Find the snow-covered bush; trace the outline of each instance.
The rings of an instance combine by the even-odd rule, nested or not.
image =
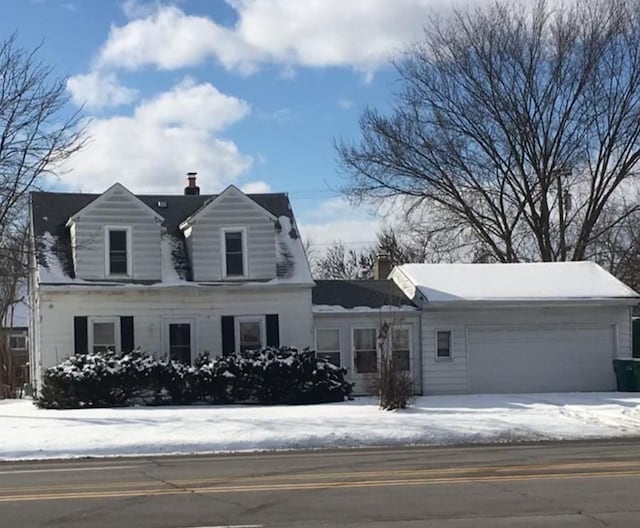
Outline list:
[[[346,371],[318,357],[314,351],[306,350],[299,352],[293,348],[284,347],[244,352],[223,357],[211,358],[206,354],[198,358],[193,367],[174,361],[159,360],[147,353],[138,350],[125,354],[117,354],[112,351],[72,356],[60,364],[45,370],[41,394],[35,403],[40,407],[49,408],[103,407],[138,404],[154,405],[171,404],[186,404],[195,402],[220,403],[254,402],[267,404],[278,403],[290,404],[341,401],[351,396],[352,384],[345,380]]]
[[[266,404],[292,404],[342,401],[351,396],[352,384],[345,380],[346,371],[317,356],[316,352],[308,349],[301,351],[288,347],[280,347],[239,353],[202,362],[199,369],[201,386],[204,393],[209,395],[211,401],[256,402]],[[211,380],[208,388],[205,380]]]

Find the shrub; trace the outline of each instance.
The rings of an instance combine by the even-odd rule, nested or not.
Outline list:
[[[72,356],[60,364],[45,370],[41,395],[35,402],[39,407],[54,408],[102,407],[139,404],[153,405],[174,404],[187,404],[195,402],[222,403],[256,402],[265,404],[286,403],[294,404],[342,401],[351,395],[353,385],[345,380],[346,371],[318,357],[315,352],[307,349],[300,352],[293,348],[284,347],[244,352],[224,357],[210,358],[208,354],[201,355],[192,366],[169,360],[159,360],[140,350],[125,354],[117,354],[112,351]]]
[[[413,393],[413,381],[410,372],[399,370],[390,357],[383,357],[380,362],[380,367],[376,375],[372,378],[371,389],[372,394],[378,396],[380,409],[389,410],[404,409],[415,400]]]

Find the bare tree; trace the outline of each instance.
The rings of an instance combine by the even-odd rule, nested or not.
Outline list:
[[[374,262],[379,255],[385,255],[389,260],[392,266],[408,263],[423,262],[433,259],[436,254],[432,252],[432,245],[430,240],[423,237],[420,230],[407,224],[401,232],[397,229],[392,227],[383,228],[377,235],[375,245],[357,250],[353,249],[347,250],[342,242],[336,242],[328,248],[324,255],[315,255],[313,262],[314,277],[322,279],[339,279],[348,280],[371,279],[374,275]]]
[[[426,212],[432,222],[423,227],[427,233],[446,233],[452,250],[464,250],[467,258],[480,261],[581,260],[594,254],[594,245],[639,211],[638,200],[627,200],[624,208],[618,207],[626,195],[636,192],[640,154],[640,0],[596,0],[560,3],[499,1],[488,8],[471,11],[458,11],[448,18],[433,18],[426,26],[423,41],[411,47],[397,66],[402,86],[389,116],[368,108],[360,118],[361,141],[337,143],[342,166],[351,178],[345,191],[353,200],[380,200],[402,197],[409,213]]]
[[[19,48],[15,34],[0,44],[0,321],[6,322],[8,313],[19,295],[17,285],[26,283],[28,259],[27,233],[28,229],[29,192],[42,187],[49,177],[53,177],[61,164],[84,145],[84,130],[79,112],[69,110],[65,79],[53,79],[51,68],[38,59],[39,47],[32,51]],[[0,385],[10,386],[8,353],[5,345],[0,353]]]
[[[373,278],[373,272],[374,254],[369,248],[361,251],[352,249],[347,250],[342,242],[336,242],[329,247],[324,255],[315,258],[313,269],[315,278],[326,279],[356,280],[365,279]]]

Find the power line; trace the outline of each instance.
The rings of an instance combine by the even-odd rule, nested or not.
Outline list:
[[[314,242],[308,242],[308,246],[332,246],[338,244],[345,246],[352,245],[360,245],[375,244],[376,242],[375,240],[365,241],[350,241],[348,242],[337,240],[333,242],[318,243]]]

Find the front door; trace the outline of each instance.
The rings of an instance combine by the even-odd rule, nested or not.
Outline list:
[[[187,322],[171,322],[168,326],[169,355],[170,359],[190,365],[191,363],[192,354],[191,323]]]

